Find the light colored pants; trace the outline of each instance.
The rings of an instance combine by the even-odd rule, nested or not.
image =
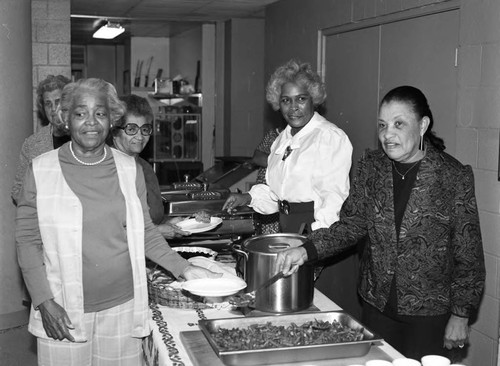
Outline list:
[[[38,366],[140,366],[144,365],[142,346],[142,339],[132,337],[130,324],[132,323],[133,299],[125,303],[109,309],[97,312],[84,314],[85,330],[89,340],[84,343],[75,343],[50,339],[44,339],[38,338],[37,344],[38,348]]]

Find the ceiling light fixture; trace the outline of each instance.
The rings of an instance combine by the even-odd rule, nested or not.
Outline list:
[[[107,22],[107,23],[102,26],[93,34],[93,38],[106,39],[112,39],[123,33],[126,30],[118,23]]]

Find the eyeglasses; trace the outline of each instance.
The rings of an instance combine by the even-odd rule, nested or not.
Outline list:
[[[137,134],[140,129],[142,135],[145,136],[149,136],[153,133],[153,128],[152,124],[145,124],[139,127],[136,123],[130,123],[126,125],[121,127],[116,127],[124,130],[125,134],[132,136]]]

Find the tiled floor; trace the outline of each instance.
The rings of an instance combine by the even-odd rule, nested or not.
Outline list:
[[[36,339],[27,331],[27,325],[22,326],[5,330],[0,330],[0,366],[37,366],[36,345]]]

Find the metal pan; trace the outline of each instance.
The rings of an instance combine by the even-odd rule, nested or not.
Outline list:
[[[368,353],[373,343],[382,341],[382,339],[369,330],[344,311],[333,311],[331,312],[318,312],[273,316],[268,316],[241,318],[233,318],[206,320],[199,320],[199,327],[213,349],[225,365],[261,365],[266,364],[308,361],[331,359],[361,357]],[[211,335],[220,328],[245,328],[253,324],[266,324],[270,322],[274,325],[282,325],[286,326],[292,323],[299,325],[314,320],[331,322],[335,320],[341,324],[356,330],[363,328],[363,340],[351,342],[316,345],[275,348],[252,350],[221,351]]]

